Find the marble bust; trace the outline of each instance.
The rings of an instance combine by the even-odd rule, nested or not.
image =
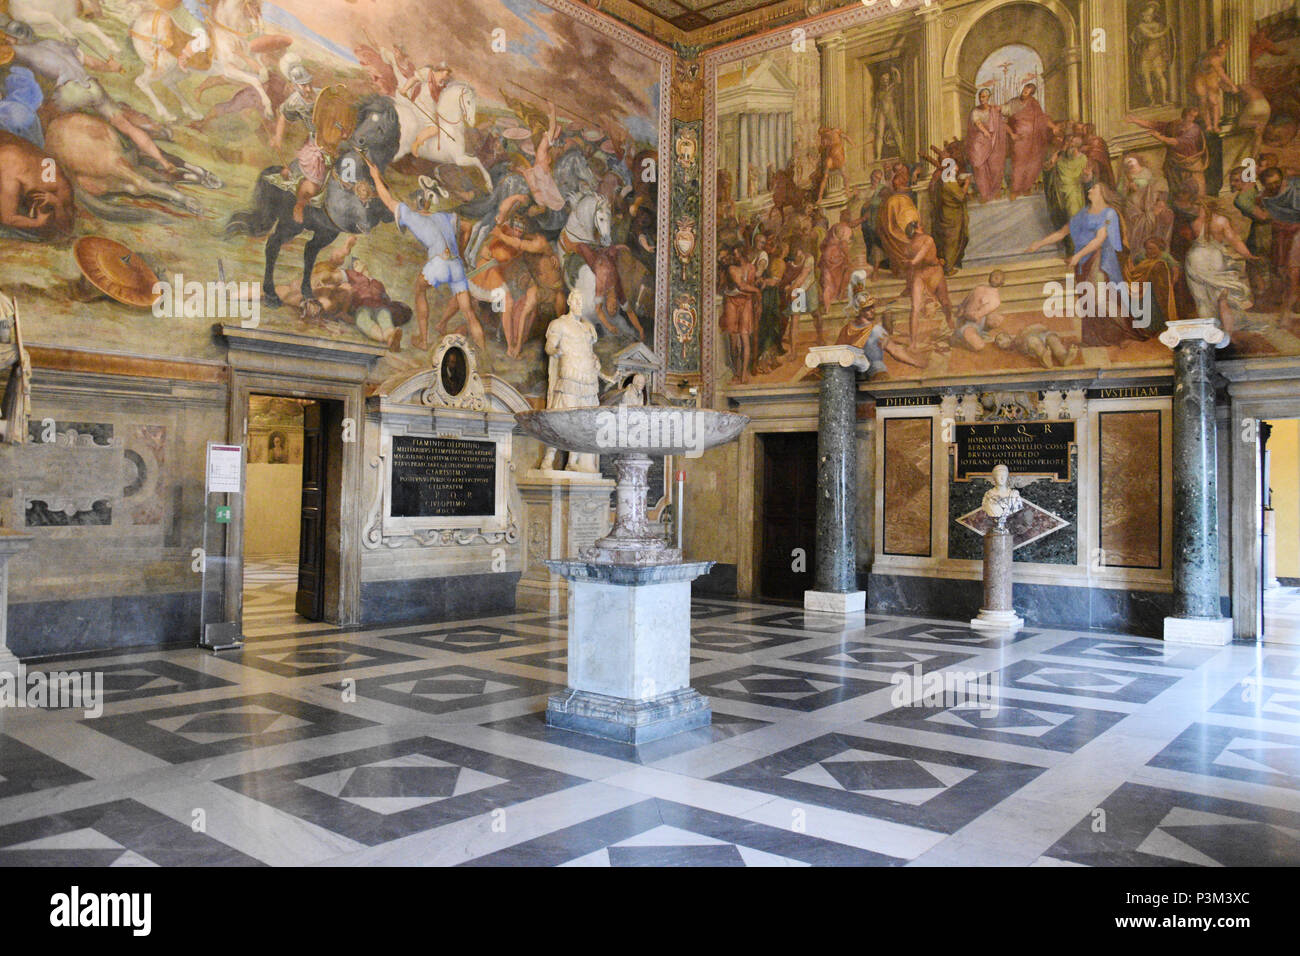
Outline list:
[[[581,293],[575,289],[568,297],[568,311],[549,323],[545,338],[545,351],[549,358],[548,369],[547,410],[599,407],[599,390],[601,380],[613,385],[614,380],[603,372],[595,352],[596,331],[593,325],[582,317],[583,301]],[[598,455],[570,452],[566,470],[590,473],[599,472]],[[546,451],[540,468],[545,471],[553,470],[556,448],[550,447]]]
[[[1024,502],[1018,490],[1009,487],[1009,470],[1006,465],[999,464],[994,467],[992,474],[993,486],[984,494],[981,507],[983,511],[993,519],[998,530],[1005,529],[1007,520],[1024,508]]]

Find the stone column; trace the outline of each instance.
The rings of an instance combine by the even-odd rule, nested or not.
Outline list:
[[[738,128],[738,164],[736,190],[737,199],[747,198],[748,169],[749,159],[749,135],[748,115],[742,113],[737,116]]]
[[[913,148],[917,151],[926,151],[930,144],[942,145],[945,140],[943,125],[943,103],[944,89],[943,64],[944,46],[940,19],[943,14],[938,4],[916,11],[920,19],[921,58],[922,92],[923,100],[921,121],[917,142]],[[906,151],[906,144],[900,144],[900,148]],[[876,143],[877,155],[881,151]]]
[[[857,472],[856,428],[856,373],[867,369],[869,364],[861,349],[838,345],[811,348],[805,360],[809,368],[821,367],[822,377],[820,392],[818,436],[816,541],[814,590],[805,591],[805,609],[845,614],[865,610],[865,592],[857,588],[856,531]]]
[[[1013,557],[1014,545],[1012,533],[1005,528],[993,527],[983,538],[983,604],[977,617],[971,620],[971,627],[976,630],[993,631],[1016,631],[1024,625],[1024,620],[1015,613],[1013,602]]]
[[[18,659],[9,649],[7,643],[8,563],[10,558],[28,548],[35,536],[6,530],[0,529],[0,672],[17,673]]]
[[[846,80],[846,67],[845,38],[841,31],[821,37],[817,42],[821,56],[821,125],[846,130],[845,94]],[[828,174],[828,183],[820,205],[828,209],[842,205],[845,199],[844,180],[844,170],[836,170]],[[831,222],[835,220],[835,216],[830,216]]]
[[[1221,615],[1217,497],[1217,447],[1215,427],[1214,350],[1228,345],[1228,337],[1215,320],[1199,318],[1170,322],[1159,340],[1175,352],[1175,392],[1173,400],[1173,499],[1174,521],[1173,554],[1173,614],[1164,621],[1164,639],[1169,643],[1223,645],[1233,640],[1232,620]]]

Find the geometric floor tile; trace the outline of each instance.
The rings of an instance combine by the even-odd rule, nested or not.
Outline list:
[[[1000,697],[989,701],[962,703],[952,706],[918,706],[904,705],[871,718],[869,722],[975,739],[988,740],[1053,751],[1074,752],[1112,727],[1127,715],[1094,708]]]
[[[807,635],[777,635],[756,633],[751,629],[735,625],[705,625],[691,627],[691,644],[693,649],[727,653],[749,653],[780,645],[807,641]]]
[[[805,712],[812,712],[890,686],[884,682],[847,677],[841,674],[830,675],[763,665],[750,665],[693,679],[692,686],[703,695]]]
[[[104,701],[108,702],[182,693],[231,686],[235,686],[232,681],[160,659],[134,661],[122,664],[97,665],[92,669],[103,674]]]
[[[1255,718],[1295,722],[1300,722],[1300,688],[1282,688],[1259,683],[1257,678],[1249,678],[1228,692],[1209,710],[1213,713],[1223,713]]]
[[[651,799],[466,862],[461,866],[719,867],[814,866],[885,866],[902,864],[903,860],[799,833],[659,799]]]
[[[32,748],[11,737],[0,734],[0,799],[20,794],[33,792],[87,781],[91,778]]]
[[[1295,654],[1274,652],[1266,654],[1263,658],[1261,669],[1263,677],[1300,681],[1300,655]]]
[[[345,732],[374,725],[372,721],[277,694],[265,693],[145,711],[113,715],[83,722],[87,727],[174,764],[315,737]]]
[[[555,640],[553,636],[531,634],[498,624],[479,625],[451,625],[420,632],[385,635],[385,640],[414,644],[424,647],[466,654],[489,650],[497,650]]]
[[[737,609],[734,604],[720,604],[697,600],[692,600],[691,607],[691,620],[704,620],[736,614]]]
[[[1012,688],[1136,703],[1146,703],[1178,682],[1181,677],[1150,674],[1084,665],[1058,663],[1035,658],[1014,663],[995,673],[1001,686]]]
[[[1135,663],[1187,669],[1194,669],[1214,654],[1212,650],[1171,645],[1158,640],[1126,637],[1103,638],[1077,637],[1043,652],[1045,655],[1074,657],[1091,660],[1115,663]]]
[[[1094,866],[1300,866],[1300,813],[1208,796],[1126,783],[1100,803],[1105,816],[1087,815],[1044,855],[1051,858]]]
[[[963,626],[947,626],[924,623],[911,624],[899,624],[884,630],[873,631],[867,636],[872,640],[883,639],[960,646],[983,649],[1003,647],[1037,636],[1037,632],[1022,630],[1011,633],[990,633],[977,631]]]
[[[592,736],[546,725],[544,713],[538,712],[485,724],[484,727],[586,752],[638,764],[647,764],[708,745],[720,740],[730,739],[770,725],[770,722],[723,713],[714,708],[710,725],[663,739],[637,745]]]
[[[1300,791],[1300,737],[1255,730],[1247,730],[1210,724],[1195,723],[1189,727],[1149,761],[1147,765],[1191,773],[1229,778]]]
[[[587,780],[429,737],[414,738],[225,778],[216,782],[244,795],[366,845],[376,845],[587,782]]]
[[[783,630],[819,633],[838,633],[844,630],[846,625],[844,616],[798,610],[791,610],[775,613],[767,612],[738,619],[733,624],[739,626],[750,625]]]
[[[805,802],[952,834],[1042,773],[1045,768],[833,732],[709,778],[717,782],[760,791],[798,802]]]
[[[911,671],[919,665],[925,671],[937,670],[971,658],[973,654],[954,653],[926,650],[902,649],[888,645],[857,641],[849,641],[786,657],[781,660],[797,661],[855,669],[865,669],[892,672]]]
[[[419,659],[346,641],[331,641],[314,644],[303,644],[271,650],[260,647],[256,650],[244,649],[236,659],[238,663],[285,677],[309,676]]]
[[[359,698],[373,699],[434,714],[440,714],[518,699],[548,694],[561,689],[560,684],[459,665],[451,665],[357,680],[356,691]]]
[[[133,800],[125,799],[0,826],[0,866],[107,867],[140,866],[259,866],[260,862],[214,839]]]

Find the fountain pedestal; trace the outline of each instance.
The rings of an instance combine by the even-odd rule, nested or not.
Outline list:
[[[690,688],[690,617],[691,581],[709,571],[714,561],[633,566],[568,561],[546,561],[547,566],[569,582],[568,689],[549,698],[546,716],[548,725],[632,744],[644,743],[708,725],[712,721],[709,700]]]

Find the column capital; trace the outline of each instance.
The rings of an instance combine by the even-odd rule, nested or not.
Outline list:
[[[822,49],[843,49],[846,43],[846,39],[843,31],[836,31],[817,38],[816,41],[817,46]]]
[[[805,363],[808,368],[815,368],[821,365],[838,365],[845,368],[853,367],[860,371],[865,371],[871,366],[862,349],[846,345],[832,345],[830,346],[818,346],[810,348],[805,358]]]
[[[1221,349],[1229,345],[1229,337],[1214,318],[1195,318],[1168,322],[1166,330],[1159,335],[1159,340],[1169,348],[1175,349],[1184,342],[1200,339]]]

